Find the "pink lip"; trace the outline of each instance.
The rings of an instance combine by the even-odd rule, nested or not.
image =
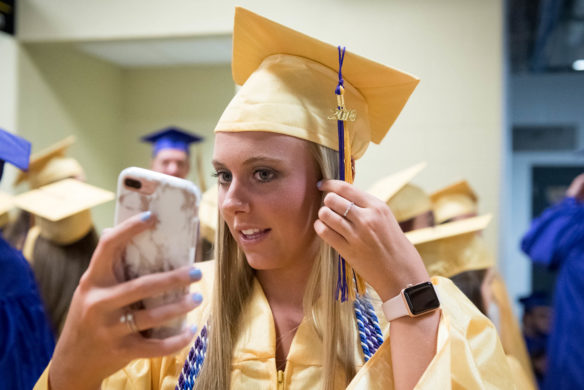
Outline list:
[[[240,241],[243,244],[253,244],[258,243],[267,237],[268,234],[270,233],[271,229],[265,229],[250,235],[243,234],[242,230],[238,230]]]

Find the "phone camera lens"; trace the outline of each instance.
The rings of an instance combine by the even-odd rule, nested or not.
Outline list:
[[[142,183],[140,181],[133,179],[127,178],[126,180],[125,178],[124,184],[128,187],[132,188],[139,189],[142,187]]]

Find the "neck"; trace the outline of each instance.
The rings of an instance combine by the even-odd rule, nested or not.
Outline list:
[[[289,307],[302,308],[304,294],[309,277],[313,266],[313,261],[308,262],[298,262],[294,267],[271,270],[260,270],[256,271],[256,276],[261,285],[267,300],[273,308],[275,305]]]
[[[313,260],[309,261],[302,261],[296,262],[293,266],[274,270],[257,270],[256,275],[262,287],[271,310],[276,332],[276,348],[275,353],[277,370],[285,370],[287,357],[289,353],[294,336],[304,317],[303,302],[304,295],[307,284],[313,265]]]

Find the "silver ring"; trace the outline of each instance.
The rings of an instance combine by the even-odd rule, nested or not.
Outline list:
[[[343,217],[347,217],[348,214],[351,209],[354,205],[354,202],[350,202],[345,211],[343,214]]]
[[[133,312],[129,311],[128,311],[122,315],[120,319],[120,323],[125,323],[130,331],[134,333],[139,333],[139,331],[136,325]]]

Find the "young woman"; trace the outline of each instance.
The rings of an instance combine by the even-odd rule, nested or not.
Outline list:
[[[493,327],[446,279],[434,279],[431,283],[418,253],[405,237],[385,203],[337,179],[339,172],[337,118],[352,119],[345,139],[355,160],[364,154],[370,140],[380,143],[418,81],[413,77],[348,53],[340,82],[337,49],[244,10],[236,10],[233,69],[235,81],[243,85],[217,124],[213,161],[219,185],[219,213],[216,261],[202,264],[201,270],[187,268],[146,276],[125,283],[116,279],[114,271],[126,242],[155,223],[150,212],[130,220],[105,233],[77,290],[51,366],[45,372],[37,388],[68,389],[161,389],[186,388],[208,389],[245,388],[325,389],[360,388],[387,389],[448,388],[455,384],[463,388],[512,387],[504,356]],[[160,308],[127,312],[128,304],[198,280],[197,293]],[[337,300],[338,273],[351,268],[370,285],[370,292],[353,302]],[[200,306],[189,314],[189,322],[198,326],[163,340],[143,339],[137,331],[152,328]],[[422,309],[413,290],[435,297],[434,288],[440,293],[440,309],[431,304]],[[336,103],[333,94],[337,82],[351,110],[330,114]],[[413,284],[415,288],[403,294],[410,298],[409,310],[421,310],[425,314],[410,317],[400,291]],[[384,301],[383,309],[391,323],[391,331],[370,302]],[[340,266],[337,253],[345,259],[347,268]]]

